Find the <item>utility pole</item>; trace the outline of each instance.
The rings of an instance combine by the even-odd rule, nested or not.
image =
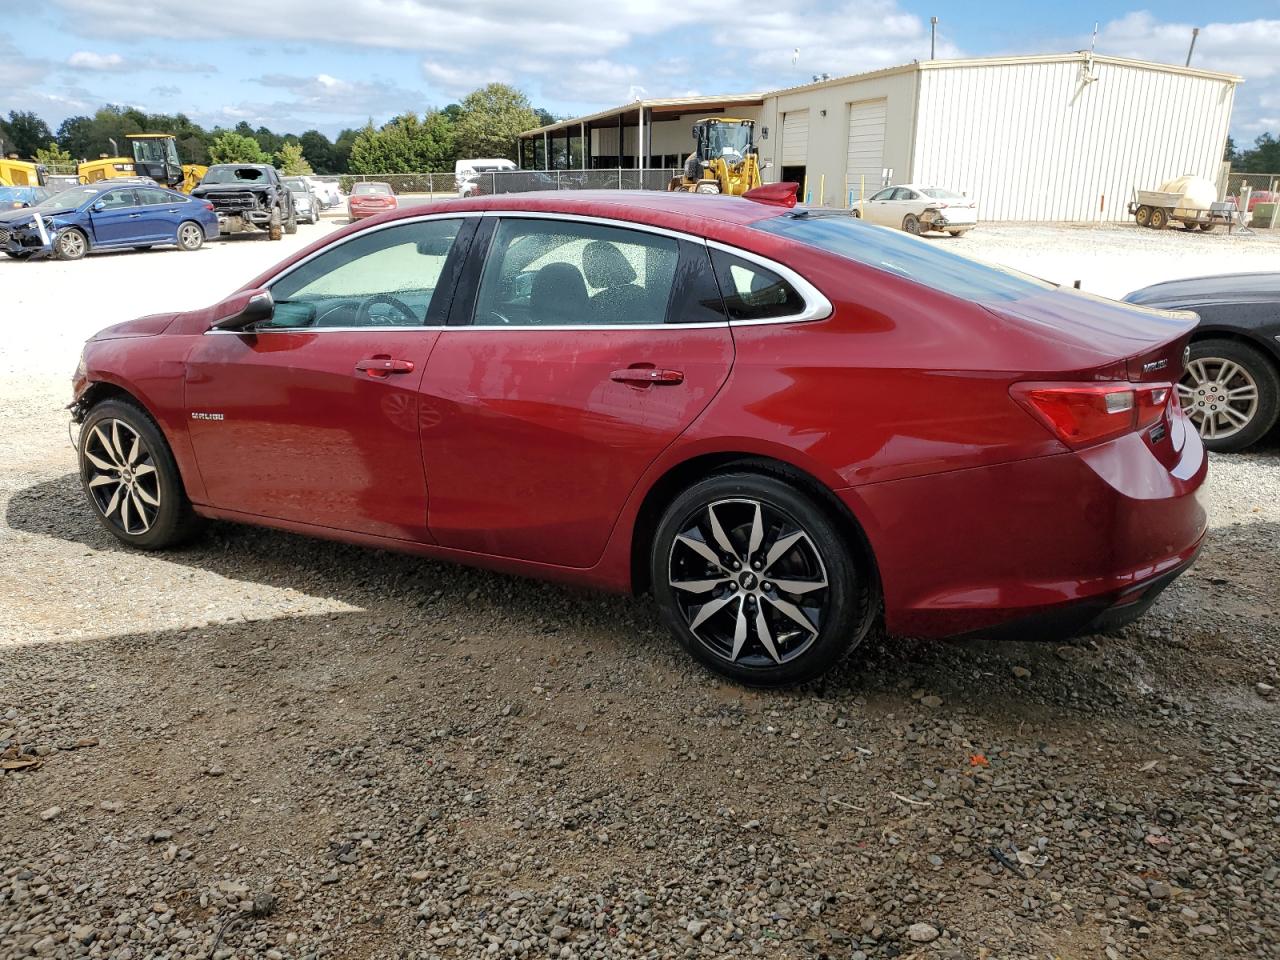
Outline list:
[[[1200,31],[1200,28],[1196,27],[1192,29],[1192,36],[1186,59],[1185,66],[1189,67],[1190,65],[1196,42],[1196,40]]]
[[[931,41],[930,60],[935,59],[936,53],[936,35],[938,20],[937,16],[931,16],[930,20],[931,28]]]

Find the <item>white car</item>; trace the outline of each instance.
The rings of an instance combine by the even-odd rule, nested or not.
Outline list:
[[[514,162],[501,158],[458,159],[455,163],[455,180],[459,197],[468,197],[492,192],[492,179],[482,176],[485,174],[506,171],[513,171],[518,168]]]
[[[976,202],[963,195],[940,187],[903,184],[884,188],[859,205],[855,204],[852,212],[855,217],[863,216],[868,222],[901,229],[916,236],[928,230],[944,231],[953,236],[960,236],[977,224]]]
[[[320,201],[322,208],[327,209],[336,206],[340,206],[343,202],[343,197],[337,180],[328,178],[322,179],[314,176],[310,176],[306,178],[313,192]]]
[[[307,178],[303,176],[282,177],[282,181],[292,194],[298,220],[311,224],[319,223],[320,213],[320,202],[311,189]]]

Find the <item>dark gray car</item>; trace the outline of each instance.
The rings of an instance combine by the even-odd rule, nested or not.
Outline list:
[[[1261,272],[1201,277],[1155,284],[1126,294],[1124,301],[1154,308],[1192,310],[1201,318],[1192,338],[1189,361],[1178,387],[1180,400],[1210,451],[1229,452],[1241,450],[1263,437],[1280,418],[1280,272]]]

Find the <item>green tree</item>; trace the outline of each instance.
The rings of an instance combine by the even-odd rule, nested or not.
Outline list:
[[[276,164],[284,175],[309,175],[314,172],[310,164],[305,157],[301,146],[297,143],[285,142],[276,154]]]
[[[334,142],[332,154],[332,172],[339,173],[345,173],[349,171],[349,159],[353,145],[362,131],[353,129],[343,129]]]
[[[7,122],[0,119],[0,139],[4,140],[4,153],[16,153],[22,158],[33,158],[42,145],[53,141],[53,135],[46,123],[33,112],[27,111],[9,111]]]
[[[237,132],[224,132],[213,141],[209,150],[211,163],[268,163],[269,159],[255,139]]]
[[[511,86],[499,83],[492,83],[467,95],[462,102],[463,115],[455,125],[455,139],[458,155],[467,158],[489,157],[515,159],[518,134],[539,125],[539,116],[533,109],[525,95]]]
[[[52,168],[69,168],[74,166],[74,161],[71,153],[60,148],[56,142],[50,141],[47,148],[38,149],[35,154],[35,158],[38,163],[44,164]]]
[[[1240,172],[1275,173],[1280,171],[1280,141],[1270,133],[1264,133],[1255,140],[1254,147],[1237,153],[1238,163],[1233,163],[1233,171]]]
[[[327,136],[315,129],[311,129],[304,132],[299,138],[299,145],[305,155],[314,169],[321,173],[331,173],[336,172],[334,158],[334,146]]]

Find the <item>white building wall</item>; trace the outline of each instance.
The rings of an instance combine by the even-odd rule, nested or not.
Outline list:
[[[814,204],[841,207],[848,206],[850,190],[856,203],[861,185],[861,174],[848,182],[850,112],[853,105],[881,99],[886,100],[886,112],[883,165],[894,170],[895,179],[902,179],[910,167],[915,105],[916,70],[904,69],[892,73],[853,80],[840,80],[779,92],[766,98],[761,123],[770,129],[769,139],[760,142],[760,159],[772,165],[762,175],[766,182],[778,182],[781,173],[783,116],[790,112],[808,110],[808,141],[806,171],[810,195]],[[866,188],[868,195],[879,188],[879,183],[867,182]]]
[[[1096,221],[1127,219],[1126,205],[1133,189],[1154,189],[1164,180],[1188,173],[1216,180],[1230,120],[1235,84],[1220,79],[1105,62],[1094,62],[1091,82],[1082,82],[1081,60],[1011,64],[939,66],[921,69],[911,181],[955,189],[977,199],[981,219]]]

